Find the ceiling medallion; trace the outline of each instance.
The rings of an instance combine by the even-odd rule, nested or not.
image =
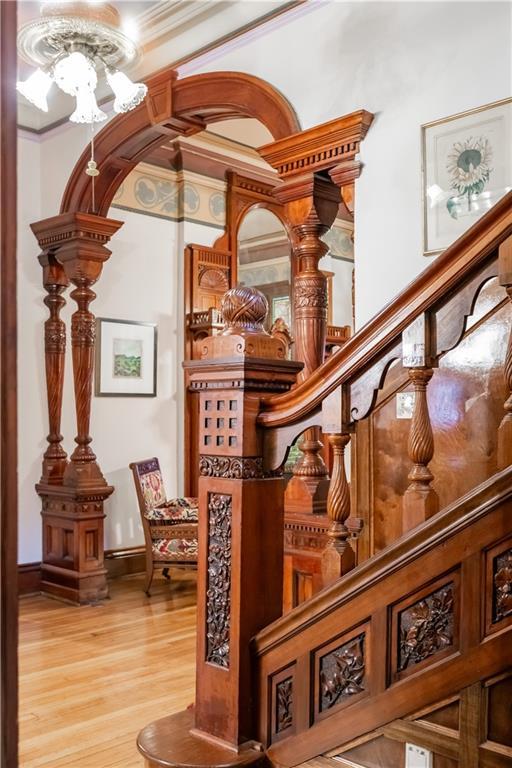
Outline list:
[[[97,105],[95,91],[98,79],[98,70],[104,70],[109,85],[115,95],[114,112],[124,113],[138,106],[143,101],[148,89],[143,83],[133,83],[119,68],[136,64],[141,56],[140,48],[120,29],[120,16],[115,8],[105,3],[69,2],[42,2],[40,18],[28,22],[20,28],[17,41],[19,55],[28,63],[39,67],[25,81],[17,83],[17,90],[39,109],[48,112],[47,95],[54,82],[64,92],[76,98],[76,108],[69,118],[72,122],[93,124],[107,119],[107,115]]]

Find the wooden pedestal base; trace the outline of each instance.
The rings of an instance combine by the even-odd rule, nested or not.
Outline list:
[[[265,753],[255,748],[250,744],[237,751],[193,732],[194,718],[192,710],[186,710],[156,721],[145,727],[140,733],[137,740],[137,746],[145,761],[145,768],[221,768],[237,768],[241,766],[267,766],[269,763]]]
[[[329,541],[327,534],[330,523],[327,515],[292,513],[288,511],[285,515],[284,534],[284,573],[283,596],[283,613],[287,612],[311,597],[323,588],[322,571],[322,555]]]
[[[69,488],[39,484],[36,489],[42,500],[43,536],[42,583],[42,592],[80,605],[97,601],[108,597],[107,572],[104,563],[104,542],[103,521],[105,517],[103,507],[105,498],[111,494],[113,489],[107,485],[99,491],[83,493]]]

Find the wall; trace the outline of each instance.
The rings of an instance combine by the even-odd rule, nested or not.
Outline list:
[[[275,24],[268,34],[252,34],[244,46],[240,40],[220,55],[209,54],[180,68],[180,75],[216,70],[240,70],[260,76],[281,90],[296,110],[304,129],[363,107],[377,116],[362,146],[363,173],[356,187],[356,322],[359,327],[430,263],[422,254],[422,226],[420,148],[420,124],[510,96],[512,73],[511,4],[486,1],[476,2],[317,2],[297,13],[291,22]]]

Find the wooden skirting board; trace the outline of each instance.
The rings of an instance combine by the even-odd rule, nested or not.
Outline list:
[[[143,546],[139,546],[115,550],[105,550],[105,565],[107,569],[109,579],[116,578],[130,574],[140,573],[145,570],[145,551]],[[18,592],[19,596],[37,593],[41,590],[41,562],[35,562],[33,563],[18,564]]]

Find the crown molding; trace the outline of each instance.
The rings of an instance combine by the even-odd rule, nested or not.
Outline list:
[[[349,164],[352,179],[354,178],[355,166],[354,160],[359,151],[360,143],[366,135],[374,116],[366,110],[360,110],[323,124],[265,145],[258,150],[260,154],[278,173],[283,180],[305,173],[315,173],[337,167],[345,163]],[[361,166],[357,164],[357,177]]]

